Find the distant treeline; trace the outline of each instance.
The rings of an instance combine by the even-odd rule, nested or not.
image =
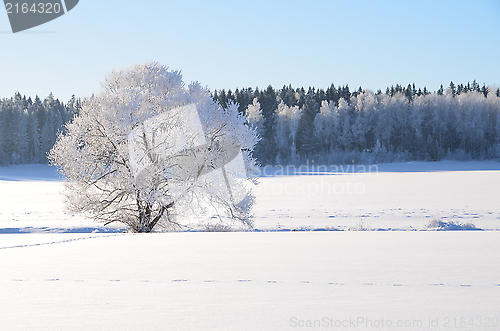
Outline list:
[[[311,87],[307,90],[288,86],[276,90],[271,86],[264,90],[250,88],[215,91],[213,97],[225,107],[232,102],[239,104],[239,110],[247,115],[248,122],[256,128],[262,138],[256,148],[254,155],[262,164],[280,164],[303,163],[307,160],[328,164],[367,163],[419,160],[434,161],[444,159],[457,159],[462,160],[500,158],[500,89],[474,83],[455,85],[452,81],[446,89],[442,86],[433,93],[424,88],[416,88],[415,84],[406,86],[396,85],[375,93],[360,88],[353,92],[347,86],[336,87],[332,85],[326,90]]]
[[[416,88],[414,84],[406,86],[396,85],[375,93],[361,88],[351,92],[348,86],[336,87],[332,85],[326,89],[284,87],[277,90],[270,86],[263,90],[250,88],[214,91],[213,98],[225,107],[232,102],[237,103],[240,111],[247,116],[249,124],[255,127],[262,138],[256,147],[254,155],[262,165],[273,164],[300,164],[307,160],[325,164],[370,163],[421,160],[432,161],[444,159],[456,159],[463,160],[500,158],[500,89],[479,85],[475,81],[466,85],[450,83],[449,87],[432,92],[425,88]],[[0,166],[15,164],[47,163],[47,153],[53,145],[59,132],[81,107],[80,100],[73,97],[65,105],[51,94],[42,101],[37,97],[30,99],[17,93],[13,98],[0,100]]]
[[[0,166],[36,163],[47,163],[47,152],[51,149],[55,142],[58,132],[63,129],[63,125],[72,118],[74,114],[80,106],[79,101],[73,97],[66,105],[61,102],[51,94],[42,101],[38,96],[33,99],[22,96],[17,92],[13,98],[0,100]]]

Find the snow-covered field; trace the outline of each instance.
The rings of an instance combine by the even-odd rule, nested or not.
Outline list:
[[[261,179],[261,183],[256,190],[258,201],[256,209],[256,226],[265,228],[273,226],[288,228],[298,228],[302,227],[317,228],[324,227],[382,229],[419,229],[425,227],[429,221],[436,220],[460,223],[472,223],[482,229],[500,229],[500,162],[450,162],[429,163],[416,162],[400,164],[389,164],[365,166],[361,165],[298,168],[280,169],[263,169],[261,173],[272,175]],[[286,173],[286,170],[300,172],[302,176],[272,176],[273,172],[277,174]]]
[[[362,166],[292,169],[264,168],[256,192],[255,227],[264,231],[221,233],[191,232],[135,235],[118,233],[119,229],[106,230],[89,220],[64,213],[61,194],[62,183],[48,166],[25,166],[0,168],[0,330],[293,330],[297,329],[354,330],[499,330],[500,326],[500,207],[499,199],[500,162],[439,162]],[[430,221],[436,226],[455,224],[458,229],[474,227],[487,231],[404,231],[426,229]],[[292,230],[401,230],[397,231],[287,231]],[[281,177],[284,172],[297,174]]]

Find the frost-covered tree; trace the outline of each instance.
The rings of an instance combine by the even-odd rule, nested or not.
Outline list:
[[[186,88],[179,72],[171,71],[156,62],[116,71],[107,76],[99,93],[84,101],[79,112],[67,126],[65,134],[60,135],[50,154],[51,162],[59,167],[66,180],[67,200],[71,210],[85,214],[105,224],[120,222],[126,225],[134,232],[150,232],[157,228],[170,228],[181,227],[193,221],[187,215],[217,215],[220,222],[240,221],[251,227],[250,209],[254,199],[245,186],[250,178],[246,174],[255,167],[251,153],[257,141],[255,130],[248,126],[234,104],[228,104],[226,109],[214,102],[209,91],[194,83]]]
[[[354,147],[354,139],[352,130],[354,118],[354,112],[352,108],[349,104],[344,98],[340,98],[338,104],[337,110],[340,118],[339,118],[341,130],[338,139],[338,145],[342,148],[346,150],[352,150]]]
[[[256,129],[257,134],[262,135],[264,132],[264,118],[262,114],[262,112],[260,104],[257,98],[254,98],[252,104],[249,104],[246,110],[246,117],[249,124]]]
[[[292,107],[288,106],[282,101],[278,106],[276,112],[276,121],[277,125],[276,132],[276,144],[279,151],[277,158],[278,163],[289,162],[297,162],[297,148],[296,144],[297,138],[297,134],[302,113],[298,106],[294,106]]]
[[[334,146],[334,140],[338,135],[336,122],[338,113],[336,111],[336,105],[332,102],[325,101],[322,102],[319,113],[316,116],[314,122],[314,134],[316,138],[319,142],[320,146],[323,151],[328,153]]]

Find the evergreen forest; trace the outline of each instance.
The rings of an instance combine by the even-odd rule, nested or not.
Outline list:
[[[34,99],[23,97],[20,93],[16,93],[12,98],[0,100],[0,166],[16,165],[21,164],[42,164],[47,163],[47,154],[54,144],[59,132],[64,129],[64,123],[70,121],[80,106],[80,101],[74,97],[66,104],[62,103],[51,94],[42,101],[37,95]]]

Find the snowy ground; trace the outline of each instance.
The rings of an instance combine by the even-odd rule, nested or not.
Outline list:
[[[137,235],[108,231],[81,217],[64,214],[61,195],[62,185],[52,169],[42,166],[0,168],[0,330],[321,330],[499,330],[500,326],[500,211],[498,187],[500,180],[500,164],[495,162],[440,162],[381,165],[376,168],[360,167],[295,169],[296,176],[281,176],[283,168],[264,169],[257,189],[256,228],[263,230],[424,229],[429,220],[460,223],[473,223],[484,231],[291,231],[212,233],[193,232]]]
[[[431,220],[440,220],[459,223],[472,223],[482,229],[500,229],[500,162],[447,162],[425,163],[415,163],[374,165],[370,166],[354,165],[322,168],[318,167],[305,169],[300,176],[272,176],[273,172],[279,174],[286,172],[279,168],[267,170],[263,168],[262,173],[270,176],[261,179],[261,183],[255,190],[259,199],[256,208],[256,227],[266,228],[274,226],[285,228],[294,228],[307,227],[311,228],[334,227],[341,229],[356,228],[379,229],[421,229]]]

